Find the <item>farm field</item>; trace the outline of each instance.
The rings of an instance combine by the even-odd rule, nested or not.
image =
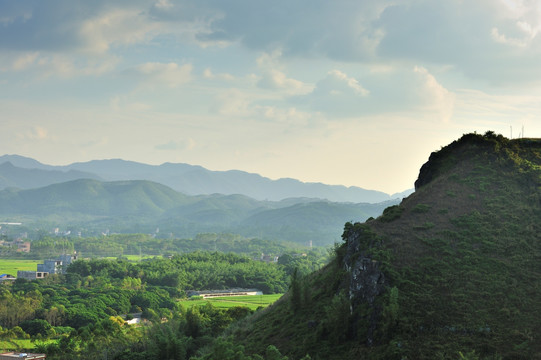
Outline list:
[[[30,351],[34,349],[37,343],[42,344],[45,344],[57,342],[59,340],[47,340],[35,342],[30,339],[12,339],[8,340],[0,340],[0,352],[19,351]]]
[[[16,276],[18,270],[29,270],[36,271],[38,263],[43,263],[43,260],[12,259],[0,259],[0,274],[8,274]]]
[[[183,300],[179,302],[185,307],[189,308],[193,306],[202,306],[209,302],[214,306],[218,308],[228,308],[238,306],[244,306],[254,310],[260,307],[266,307],[278,300],[283,294],[271,294],[267,295],[258,295],[236,296],[221,297],[192,300]]]

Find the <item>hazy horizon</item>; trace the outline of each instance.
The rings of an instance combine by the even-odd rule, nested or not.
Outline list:
[[[118,158],[111,158],[107,159],[93,159],[88,161],[121,161],[134,162],[138,164],[148,165],[153,166],[159,166],[167,164],[171,164],[176,165],[176,164],[187,165],[197,167],[202,165],[194,164],[166,162],[159,164],[150,164],[142,162],[135,161],[122,159]],[[37,161],[43,165],[50,166],[58,166],[62,167],[65,166],[67,167],[74,164],[79,163],[86,163],[84,162],[80,162],[61,164],[51,164],[43,162],[38,159],[27,157],[17,154],[0,154],[0,159],[4,156],[21,156],[25,158],[30,159]],[[239,171],[257,175],[272,180],[281,180],[285,179],[296,180],[303,182],[302,180],[297,179],[289,177],[273,178],[268,177],[261,174],[251,172],[247,172],[243,170],[239,169],[215,170],[204,167],[203,168],[210,171]],[[365,190],[382,192],[387,194],[391,196],[392,195],[401,193],[409,191],[413,189],[412,187],[397,192],[389,193],[378,189],[374,189],[362,188]],[[303,183],[320,183],[325,185],[338,186],[344,186],[348,188],[357,187],[354,185],[349,186],[341,184],[331,184],[319,182],[308,182]],[[17,166],[15,163],[11,165]]]
[[[279,1],[271,2],[199,0],[117,1],[50,0],[0,0],[0,153],[25,156],[53,166],[100,159],[120,159],[155,165],[168,162],[198,165],[214,171],[241,170],[273,179],[287,178],[382,191],[391,194],[412,188],[422,164],[437,150],[466,133],[492,131],[508,137],[541,137],[541,1],[500,0],[450,1],[409,0],[398,3],[390,1]]]

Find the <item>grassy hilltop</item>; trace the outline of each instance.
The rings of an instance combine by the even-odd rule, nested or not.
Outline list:
[[[273,344],[291,359],[299,359],[308,354],[315,359],[541,359],[541,200],[541,139],[508,139],[488,131],[485,135],[468,134],[431,155],[429,161],[421,168],[415,192],[398,205],[388,208],[381,217],[363,223],[347,223],[343,236],[344,243],[336,248],[336,258],[324,269],[305,278],[294,279],[290,291],[273,307],[250,318],[243,324],[231,330],[231,334],[251,352],[262,353],[268,344]]]

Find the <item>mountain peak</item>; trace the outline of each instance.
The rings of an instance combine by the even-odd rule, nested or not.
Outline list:
[[[238,337],[246,347],[258,353],[270,337],[282,353],[297,359],[308,354],[313,358],[338,359],[355,358],[388,359],[460,358],[460,354],[470,354],[470,358],[493,359],[497,358],[522,359],[540,358],[541,346],[538,315],[541,311],[541,238],[541,139],[507,139],[492,132],[483,135],[468,134],[431,155],[429,160],[421,169],[415,192],[399,204],[387,208],[381,216],[365,223],[347,223],[342,237],[345,243],[336,248],[336,258],[325,269],[302,280],[301,298],[295,300],[300,306],[292,307],[293,294],[286,294],[283,301],[252,322],[257,329],[265,329],[266,338],[261,338],[249,327],[239,332]],[[295,338],[290,335],[298,332],[309,335]]]

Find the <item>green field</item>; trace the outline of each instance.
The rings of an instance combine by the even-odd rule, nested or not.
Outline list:
[[[11,339],[7,340],[0,340],[0,352],[19,351],[32,351],[35,347],[36,343],[29,339]],[[46,340],[38,341],[40,344],[56,342],[59,340]]]
[[[0,259],[0,274],[8,274],[16,276],[18,270],[28,270],[37,271],[37,263],[43,263],[43,260],[37,260],[15,259]]]
[[[268,295],[258,295],[236,296],[221,297],[193,300],[183,300],[179,302],[185,307],[189,308],[193,306],[202,306],[209,302],[216,307],[221,308],[228,308],[238,306],[244,306],[254,310],[260,307],[266,307],[278,300],[283,294],[272,294]]]

